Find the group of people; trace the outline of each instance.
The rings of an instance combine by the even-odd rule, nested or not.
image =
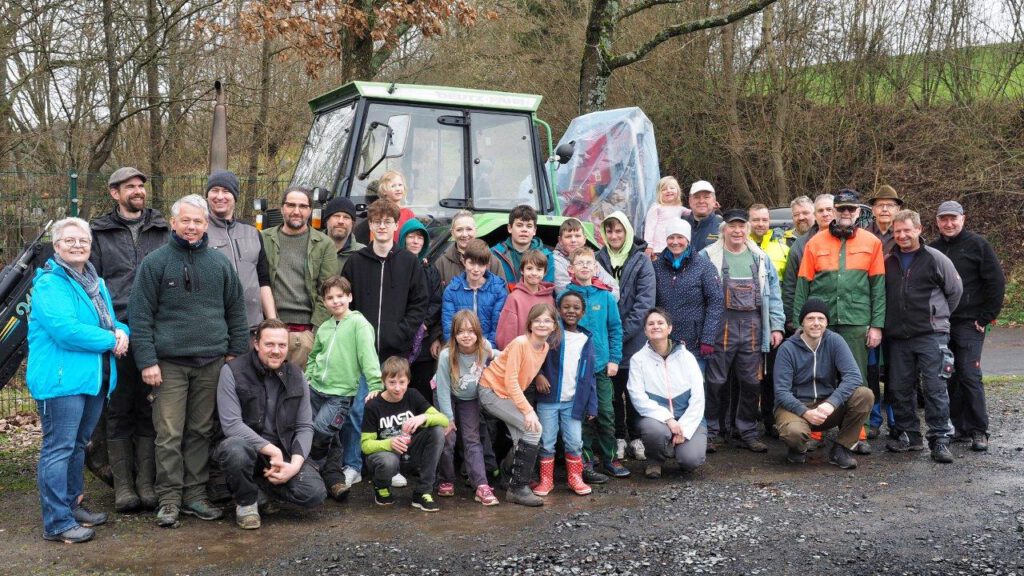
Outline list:
[[[430,262],[430,233],[403,202],[407,189],[401,173],[385,172],[366,214],[370,243],[356,242],[357,209],[348,198],[333,198],[324,208],[325,233],[310,227],[311,192],[289,187],[282,199],[283,224],[260,231],[235,217],[239,179],[223,169],[209,175],[206,196],[187,195],[172,205],[170,223],[146,203],[146,174],[126,166],[109,177],[112,211],[90,222],[68,217],[53,226],[54,257],[36,275],[29,327],[28,385],[38,405],[44,431],[38,477],[46,540],[86,542],[108,517],[83,506],[83,449],[99,419],[105,417],[117,512],[155,509],[158,526],[177,527],[183,514],[214,521],[224,514],[215,501],[234,499],[236,524],[254,530],[279,501],[312,508],[328,498],[343,499],[364,474],[372,481],[375,503],[388,506],[413,474],[411,506],[433,513],[465,475],[477,503],[499,504],[494,488],[504,485],[506,502],[538,507],[555,487],[555,458],[561,453],[570,490],[584,496],[595,485],[631,475],[623,459],[646,460],[645,476],[658,479],[667,460],[690,472],[732,437],[740,447],[765,453],[763,434],[778,435],[788,447],[787,460],[802,463],[826,430],[840,428],[827,460],[852,469],[889,414],[887,449],[899,452],[924,449],[916,412],[920,382],[932,459],[951,463],[948,443],[959,436],[984,451],[989,431],[979,364],[985,329],[999,314],[1005,282],[992,249],[983,238],[964,229],[964,210],[956,201],[943,202],[937,212],[940,235],[929,247],[921,243],[922,222],[887,185],[870,198],[875,228],[857,228],[861,198],[852,190],[792,201],[793,229],[771,229],[767,206],[719,211],[714,189],[706,180],[692,184],[685,208],[677,179],[663,178],[641,235],[623,212],[613,212],[597,226],[601,248],[595,251],[580,220],[565,219],[553,248],[537,239],[537,213],[525,204],[510,211],[506,239],[492,247],[477,237],[473,213],[460,211],[451,221],[451,242]]]

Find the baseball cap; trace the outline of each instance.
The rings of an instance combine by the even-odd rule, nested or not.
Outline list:
[[[736,221],[749,222],[748,210],[734,209],[736,208],[727,210],[723,214],[723,221],[727,223]]]
[[[705,180],[699,180],[691,184],[689,194],[691,196],[699,192],[703,191],[707,191],[713,194],[715,193],[715,190],[711,183]]]
[[[842,189],[834,196],[834,207],[838,208],[841,206],[849,206],[860,207],[860,196],[857,191],[850,189]]]

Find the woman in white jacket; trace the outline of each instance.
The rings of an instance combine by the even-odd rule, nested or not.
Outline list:
[[[645,317],[644,328],[648,343],[630,358],[630,370],[627,388],[634,406],[641,417],[639,425],[649,464],[646,469],[646,476],[653,479],[660,478],[662,464],[666,458],[674,457],[683,471],[689,472],[703,464],[706,458],[707,430],[704,418],[705,400],[702,374],[695,358],[683,345],[670,339],[672,328],[670,314],[659,308],[653,308]]]

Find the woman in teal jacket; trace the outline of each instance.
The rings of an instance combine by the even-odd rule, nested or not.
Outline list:
[[[83,492],[85,447],[101,414],[104,401],[102,394],[112,392],[116,383],[115,358],[127,352],[129,328],[116,320],[109,293],[90,262],[91,238],[88,223],[76,217],[57,221],[52,232],[55,255],[35,275],[32,296],[33,306],[29,316],[28,333],[29,353],[26,379],[30,393],[37,402],[43,434],[37,476],[42,512],[45,539],[68,543],[84,542],[94,537],[92,527],[106,522],[106,514],[91,512],[81,505],[80,498]]]

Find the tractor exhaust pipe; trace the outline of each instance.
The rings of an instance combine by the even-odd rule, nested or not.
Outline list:
[[[221,83],[218,79],[214,84],[215,102],[211,135],[211,143],[209,157],[209,169],[210,173],[217,169],[227,169],[228,158],[226,97],[223,92]]]

